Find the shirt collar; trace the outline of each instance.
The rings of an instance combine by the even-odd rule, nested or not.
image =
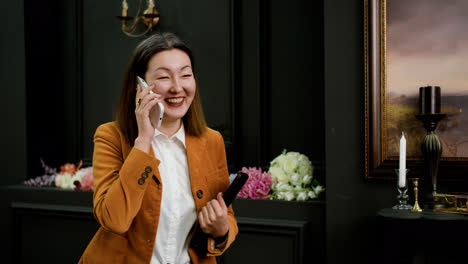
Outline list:
[[[155,129],[155,132],[154,137],[164,136],[163,137],[163,138],[168,139],[177,139],[182,143],[184,147],[186,147],[185,140],[185,131],[183,121],[178,131],[170,138],[166,135],[157,129]]]

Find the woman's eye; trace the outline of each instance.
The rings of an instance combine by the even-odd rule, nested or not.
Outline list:
[[[186,74],[182,76],[186,78],[188,77],[191,77],[193,75],[191,74]]]
[[[162,76],[157,78],[159,80],[165,79],[169,79],[170,78],[166,76]]]

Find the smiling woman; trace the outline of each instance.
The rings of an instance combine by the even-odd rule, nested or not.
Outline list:
[[[192,70],[189,56],[184,52],[178,49],[173,49],[160,52],[153,56],[148,63],[148,69],[145,75],[145,79],[154,93],[161,95],[160,99],[164,104],[166,110],[164,115],[162,131],[170,135],[174,134],[181,125],[177,122],[185,116],[194,98],[196,89],[196,82]],[[144,96],[140,93],[138,97]]]
[[[237,223],[231,206],[227,207],[221,194],[230,185],[224,143],[220,133],[206,127],[193,69],[193,59],[191,51],[176,35],[169,33],[159,33],[149,37],[136,47],[127,69],[115,121],[98,126],[94,139],[93,169],[95,190],[93,200],[94,214],[101,227],[93,238],[80,259],[80,263],[162,263],[216,263],[215,257],[221,255],[234,240],[238,232]],[[162,102],[165,110],[162,125],[157,129],[155,105]],[[145,90],[136,84],[137,76],[143,76],[149,85]]]

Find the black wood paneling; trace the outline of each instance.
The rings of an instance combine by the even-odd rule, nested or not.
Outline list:
[[[1,248],[2,255],[8,260],[13,258],[16,263],[28,263],[32,261],[43,263],[76,263],[100,225],[93,219],[92,208],[92,193],[80,191],[66,191],[53,188],[39,188],[19,186],[0,187],[0,195],[7,195],[1,199],[9,209],[3,220],[11,218],[8,246]],[[264,200],[236,199],[233,203],[233,208],[238,222],[239,234],[236,240],[228,251],[219,259],[219,263],[324,263],[325,257],[324,241],[325,235],[325,203],[321,201],[295,202]],[[309,253],[312,248],[315,254]]]
[[[306,232],[307,222],[303,221],[287,220],[279,220],[263,219],[243,217],[237,217],[238,225],[240,231],[235,242],[229,250],[221,258],[223,264],[236,263],[249,263],[253,264],[258,263],[320,263],[320,261],[313,262],[311,258],[303,259],[304,255],[304,248],[309,245],[305,245],[304,236],[311,235]]]
[[[34,204],[13,202],[11,206],[13,211],[13,220],[14,218],[12,242],[14,240],[14,255],[13,259],[17,260],[16,263],[29,263],[33,262],[46,263],[77,263],[90,240],[99,227],[98,223],[94,219],[92,213],[92,208],[88,207],[66,206],[62,206],[43,204]]]
[[[363,45],[364,37],[363,33],[364,1],[328,0],[325,4],[324,14],[325,20],[325,106],[327,185],[327,263],[383,263],[381,256],[377,255],[378,240],[376,222],[376,214],[379,209],[392,206],[395,202],[397,190],[391,185],[364,183],[364,54]]]
[[[0,133],[1,142],[0,145],[0,170],[2,173],[0,180],[0,185],[14,184],[26,178],[26,100],[25,77],[25,56],[24,51],[25,47],[24,38],[24,8],[23,1],[4,1],[2,4],[2,16],[5,22],[2,27],[0,39],[0,67],[1,95],[0,112],[2,119]]]
[[[82,156],[81,148],[83,144],[81,130],[82,123],[81,108],[82,102],[81,91],[81,37],[80,26],[81,16],[79,7],[81,0],[69,1],[56,1],[45,3],[34,1],[24,1],[25,60],[27,141],[27,172],[30,177],[44,174],[40,162],[41,157],[49,166],[56,167],[66,162],[77,162]]]
[[[298,151],[307,155],[316,163],[323,164],[324,158],[324,122],[323,31],[323,1],[293,1],[288,3],[286,9],[283,1],[258,1],[239,1],[236,15],[237,19],[236,42],[238,50],[235,63],[239,67],[236,76],[238,91],[235,98],[236,120],[236,149],[238,165],[245,166],[268,166],[270,161],[285,149],[289,151]]]

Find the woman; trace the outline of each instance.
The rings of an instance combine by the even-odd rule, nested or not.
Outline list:
[[[115,121],[101,125],[95,132],[93,162],[95,191],[94,196],[94,215],[101,226],[82,255],[79,263],[216,263],[215,256],[221,255],[234,240],[238,230],[232,207],[226,208],[221,193],[228,188],[229,183],[224,144],[221,134],[206,127],[193,67],[194,63],[191,50],[173,33],[159,33],[151,36],[137,46],[127,69]],[[156,130],[156,103],[162,103],[165,109],[162,125]],[[137,75],[145,79],[149,86],[145,91],[137,84]]]

